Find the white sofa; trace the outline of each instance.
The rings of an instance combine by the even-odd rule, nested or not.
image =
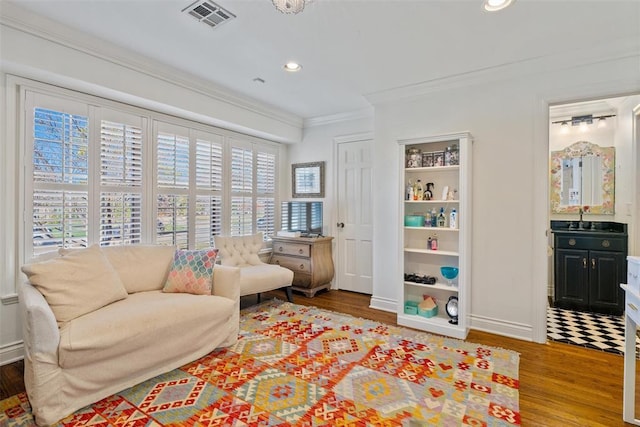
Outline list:
[[[251,235],[239,236],[214,236],[214,246],[219,249],[222,265],[240,268],[240,296],[257,294],[260,302],[260,293],[283,288],[286,293],[289,302],[293,302],[291,287],[294,275],[293,271],[277,265],[264,263],[260,259],[259,254],[264,242],[262,232]]]
[[[30,282],[21,283],[19,295],[23,324],[25,359],[25,386],[37,425],[49,425],[85,406],[143,381],[181,366],[207,354],[218,347],[231,345],[236,342],[239,328],[239,269],[220,266],[214,267],[212,295],[197,295],[189,293],[168,293],[162,291],[176,250],[171,246],[118,246],[101,248],[95,247],[67,253],[53,259],[22,267]],[[89,311],[74,318],[76,307],[59,303],[70,296],[84,298],[87,304],[80,311]],[[94,309],[104,293],[114,301]],[[105,278],[113,282],[120,280],[125,289],[124,296],[118,287],[105,282]],[[47,282],[70,283],[58,289],[47,288]],[[96,287],[99,282],[105,291]]]

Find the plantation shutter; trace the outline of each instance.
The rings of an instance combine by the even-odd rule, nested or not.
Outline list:
[[[189,129],[161,122],[156,122],[156,132],[155,145],[157,176],[156,174],[157,196],[156,205],[157,213],[156,242],[160,244],[175,245],[181,248],[189,248],[189,175],[190,167],[189,144]]]
[[[256,186],[257,190],[256,207],[256,221],[257,231],[263,232],[265,239],[269,239],[275,234],[275,203],[276,181],[276,154],[271,152],[259,151],[256,154]]]
[[[222,234],[222,200],[223,178],[223,152],[222,137],[216,135],[199,132],[196,138],[196,186],[195,247],[198,249],[214,246],[213,236]]]
[[[99,240],[100,245],[136,244],[141,242],[142,234],[142,226],[143,158],[143,118],[131,116],[103,110],[103,118],[101,122],[100,137],[100,230]],[[110,115],[115,120],[105,120]]]
[[[27,92],[26,112],[28,122],[31,126],[27,142],[31,159],[28,166],[31,178],[29,188],[31,201],[26,212],[31,216],[32,230],[28,245],[29,256],[36,256],[57,247],[81,247],[87,245],[89,204],[88,200],[89,176],[89,113],[86,105],[69,101],[63,101],[44,95]]]
[[[231,194],[230,231],[232,236],[237,236],[249,234],[253,233],[253,150],[250,146],[234,145],[239,143],[233,140],[231,150]]]

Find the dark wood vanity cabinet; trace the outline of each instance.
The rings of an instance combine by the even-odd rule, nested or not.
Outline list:
[[[608,314],[622,315],[624,308],[624,294],[620,286],[626,279],[627,234],[625,225],[624,232],[590,231],[563,231],[553,230],[555,251],[554,268],[555,289],[554,306],[562,308]]]

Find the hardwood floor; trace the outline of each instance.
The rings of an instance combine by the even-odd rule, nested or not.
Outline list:
[[[509,349],[520,353],[520,408],[523,426],[596,426],[609,427],[631,425],[622,422],[623,366],[623,356],[597,351],[560,343],[537,344],[477,331],[470,331],[467,341]],[[395,324],[396,317],[394,313],[381,312],[368,307],[370,296],[342,291],[319,292],[314,298],[307,298],[299,294],[294,294],[295,303],[303,305],[314,305],[321,308],[388,323]],[[25,390],[22,376],[23,366],[22,361],[0,367],[0,400]],[[270,298],[287,299],[281,290],[263,294],[263,300]],[[255,297],[247,297],[242,299],[242,307],[255,303]]]

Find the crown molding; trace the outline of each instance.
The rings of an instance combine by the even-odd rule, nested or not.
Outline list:
[[[374,132],[363,132],[354,134],[338,136],[333,139],[335,144],[348,143],[353,142],[370,140],[374,139]]]
[[[302,128],[304,120],[299,116],[280,109],[271,105],[238,94],[229,89],[144,56],[137,54],[93,36],[57,23],[47,18],[32,13],[10,2],[1,2],[0,9],[0,24],[97,58],[165,82],[179,86],[192,91],[279,122],[295,127]]]
[[[557,70],[563,70],[628,58],[640,58],[640,39],[631,37],[612,41],[605,41],[598,44],[563,52],[515,61],[430,80],[366,94],[365,98],[373,105],[420,97],[437,92],[483,84],[487,84],[505,80],[522,78],[530,75]]]
[[[328,125],[337,123],[361,119],[374,118],[374,111],[372,107],[367,107],[367,108],[346,112],[322,116],[318,116],[304,119],[304,128]]]

